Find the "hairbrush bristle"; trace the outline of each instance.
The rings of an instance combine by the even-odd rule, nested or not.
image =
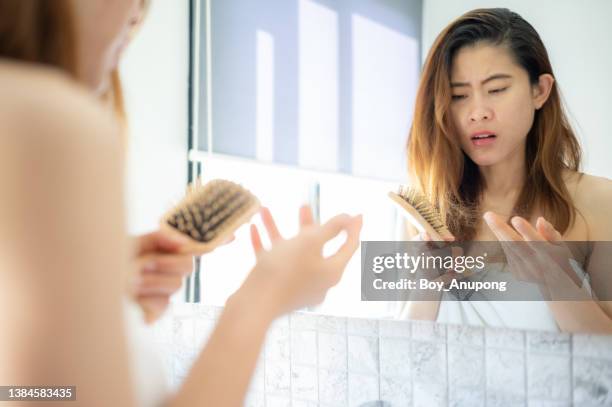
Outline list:
[[[185,198],[170,211],[166,215],[163,222],[178,231],[188,236],[196,242],[209,248],[229,238],[238,227],[247,221],[259,208],[259,202],[256,197],[243,187],[231,181],[216,179],[203,185],[199,180],[191,185]]]
[[[415,189],[405,186],[399,186],[397,194],[398,195],[418,212],[429,224],[434,230],[440,234],[450,234],[439,213],[426,196]]]

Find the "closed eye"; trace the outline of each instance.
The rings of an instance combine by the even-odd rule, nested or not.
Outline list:
[[[509,88],[507,87],[503,87],[505,88],[494,89],[488,92],[492,94],[500,93],[506,90],[507,89]]]

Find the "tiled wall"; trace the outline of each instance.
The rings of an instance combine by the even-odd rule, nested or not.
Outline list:
[[[268,335],[246,402],[247,406],[283,406],[304,407],[308,406],[351,407],[428,406],[612,406],[612,337],[558,334],[500,329],[491,329],[417,322],[357,319],[298,313],[294,313],[275,322]],[[169,378],[175,386],[182,380],[212,329],[221,309],[197,304],[174,305],[170,314],[156,329],[156,340],[162,347]]]

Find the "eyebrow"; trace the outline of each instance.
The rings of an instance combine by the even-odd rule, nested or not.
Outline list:
[[[498,79],[511,79],[512,77],[511,75],[505,74],[494,74],[483,80],[481,83],[483,85],[491,81]],[[469,86],[470,84],[466,82],[452,82],[450,87],[458,87]]]

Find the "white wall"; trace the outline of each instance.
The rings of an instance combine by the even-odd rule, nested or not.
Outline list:
[[[189,9],[187,0],[154,0],[142,28],[128,49],[121,66],[130,129],[129,136],[130,141],[128,161],[128,218],[130,230],[135,234],[153,229],[158,224],[160,216],[184,193],[187,176],[187,141],[188,117]]]
[[[612,1],[606,0],[577,1],[573,0],[505,0],[501,1],[485,0],[424,0],[423,17],[423,61],[439,32],[452,20],[467,11],[481,7],[506,7],[518,13],[535,27],[542,38],[549,53],[555,74],[566,102],[574,128],[580,137],[585,154],[583,164],[584,172],[612,178],[612,160],[608,157],[612,151],[612,73],[612,25],[610,21],[612,14]]]

